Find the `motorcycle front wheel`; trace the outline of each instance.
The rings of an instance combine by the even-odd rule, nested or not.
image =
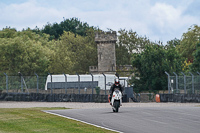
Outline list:
[[[114,107],[113,112],[118,112],[120,104],[120,101],[114,101]]]

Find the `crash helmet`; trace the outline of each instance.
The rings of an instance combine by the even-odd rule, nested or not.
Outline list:
[[[119,86],[120,82],[118,78],[116,78],[115,81],[115,86]]]

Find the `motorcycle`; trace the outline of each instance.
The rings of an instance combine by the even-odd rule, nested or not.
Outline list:
[[[113,111],[114,112],[118,112],[119,109],[122,104],[122,94],[120,90],[119,89],[115,89],[112,96],[111,101],[112,102],[109,101],[112,107]]]

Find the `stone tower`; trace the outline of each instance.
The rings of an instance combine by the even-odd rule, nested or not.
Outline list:
[[[115,50],[115,46],[117,39],[117,35],[115,31],[111,32],[97,32],[95,35],[95,41],[97,45],[98,62],[98,68],[97,68],[99,73],[103,72],[106,73],[115,73],[116,69],[116,59]]]

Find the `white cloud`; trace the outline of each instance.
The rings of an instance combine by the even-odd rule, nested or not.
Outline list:
[[[180,7],[174,7],[174,6],[163,3],[157,3],[151,8],[150,13],[153,19],[154,17],[153,24],[151,26],[156,29],[156,32],[158,32],[157,36],[159,36],[160,35],[164,42],[165,41],[175,38],[175,37],[180,38],[183,32],[183,30],[187,29],[189,26],[199,21],[198,19],[192,16],[183,14],[187,8],[182,6]],[[154,34],[156,34],[155,32]]]
[[[62,10],[61,12],[52,8],[47,8],[39,6],[36,1],[32,0],[31,0],[21,4],[14,4],[8,5],[2,8],[1,10],[2,14],[0,18],[2,21],[0,22],[2,27],[0,27],[1,28],[8,26],[17,28],[17,30],[21,30],[24,28],[30,27],[33,28],[36,26],[40,27],[40,28],[48,22],[48,21],[55,22],[56,22],[59,18],[61,22],[62,14],[61,16]]]
[[[47,22],[54,23],[60,23],[63,19],[63,17],[67,18],[77,17],[82,21],[86,22],[91,26],[98,26],[105,31],[108,28],[115,30],[119,30],[120,28],[129,30],[130,29],[137,32],[139,35],[148,37],[152,40],[160,40],[165,42],[169,40],[176,38],[174,37],[180,38],[183,32],[184,32],[193,24],[198,24],[200,20],[197,14],[196,16],[188,12],[187,14],[188,7],[193,4],[193,1],[188,2],[187,0],[170,1],[170,0],[164,2],[159,0],[158,1],[144,0],[131,1],[129,0],[99,0],[95,1],[91,0],[78,0],[74,1],[68,0],[59,0],[55,2],[54,0],[28,0],[28,1],[19,3],[7,4],[0,2],[0,29],[4,28],[7,26],[15,27],[18,30],[29,27],[34,29],[36,25],[41,29]]]
[[[173,6],[160,3],[156,3],[156,5],[151,8],[150,13],[153,17],[154,19],[155,17],[155,21],[160,28],[163,28],[168,25],[172,24],[177,21],[177,18],[178,20],[181,14],[181,10],[177,9],[176,10]]]

